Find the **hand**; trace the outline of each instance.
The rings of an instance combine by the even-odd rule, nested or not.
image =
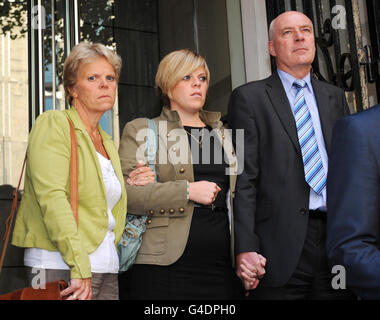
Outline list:
[[[62,291],[60,293],[62,297],[68,296],[69,297],[65,300],[91,300],[92,298],[91,278],[86,278],[88,279],[71,279],[69,287]]]
[[[195,182],[189,183],[189,199],[193,201],[201,204],[208,205],[212,204],[215,200],[217,196],[217,195],[221,189],[215,183],[206,181],[198,181],[200,182]]]
[[[155,175],[151,168],[148,166],[144,166],[143,162],[139,161],[135,169],[131,172],[130,173],[128,178],[126,181],[129,185],[144,186],[155,181]]]
[[[250,295],[249,294],[249,291],[252,290],[256,289],[260,282],[258,278],[257,269],[248,263],[247,264],[246,260],[242,259],[241,261],[240,270],[240,277],[243,283],[244,287],[246,291],[246,296]]]
[[[251,290],[256,289],[259,283],[259,279],[260,279],[264,276],[265,272],[266,259],[261,255],[254,252],[245,252],[239,254],[236,259],[237,273],[238,277],[243,281],[244,286],[247,291]]]

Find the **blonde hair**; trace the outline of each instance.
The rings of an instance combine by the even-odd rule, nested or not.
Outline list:
[[[116,76],[117,81],[120,74],[122,63],[121,57],[108,48],[104,45],[100,43],[93,43],[81,42],[74,46],[71,51],[69,55],[66,59],[64,64],[63,75],[63,82],[66,98],[71,105],[73,99],[70,94],[69,89],[75,86],[77,79],[79,68],[81,63],[87,63],[96,58],[103,57],[113,66]]]
[[[188,49],[183,49],[181,50],[174,51],[166,55],[161,61],[158,68],[155,81],[157,90],[161,98],[166,105],[168,105],[171,98],[171,89],[184,77],[202,66],[205,70],[208,84],[210,80],[210,73],[206,61],[204,57]]]

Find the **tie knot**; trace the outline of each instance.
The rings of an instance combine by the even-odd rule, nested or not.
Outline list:
[[[305,88],[306,84],[306,82],[305,81],[301,79],[298,79],[294,81],[293,86],[294,86],[298,89],[303,88]]]

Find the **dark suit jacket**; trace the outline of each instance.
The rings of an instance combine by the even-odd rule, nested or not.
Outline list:
[[[341,265],[346,268],[347,286],[360,297],[367,299],[380,299],[380,169],[380,137],[379,133],[380,121],[380,104],[368,110],[352,116],[346,117],[338,122],[334,130],[333,141],[333,150],[329,166],[328,189],[328,203],[327,244],[328,256],[332,265]]]
[[[305,181],[301,150],[299,145],[294,117],[286,94],[277,72],[265,80],[248,83],[234,90],[230,98],[228,123],[230,127],[245,129],[244,144],[244,171],[238,178],[234,204],[235,216],[235,254],[251,251],[259,252],[267,258],[266,274],[260,285],[277,287],[282,286],[287,282],[297,266],[305,240],[308,220],[309,197],[310,189]],[[338,119],[349,112],[343,91],[335,86],[312,79],[312,83],[318,107],[327,154],[329,154],[333,126]]]

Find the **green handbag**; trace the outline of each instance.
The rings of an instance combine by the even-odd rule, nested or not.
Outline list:
[[[120,272],[126,271],[128,269],[133,265],[142,242],[142,236],[146,229],[146,225],[147,215],[136,215],[127,213],[126,223],[122,237],[118,245]],[[148,163],[155,175],[155,179],[157,179],[155,167],[155,162],[158,145],[158,140],[157,127],[155,121],[151,119],[148,119],[148,129],[146,147]]]

